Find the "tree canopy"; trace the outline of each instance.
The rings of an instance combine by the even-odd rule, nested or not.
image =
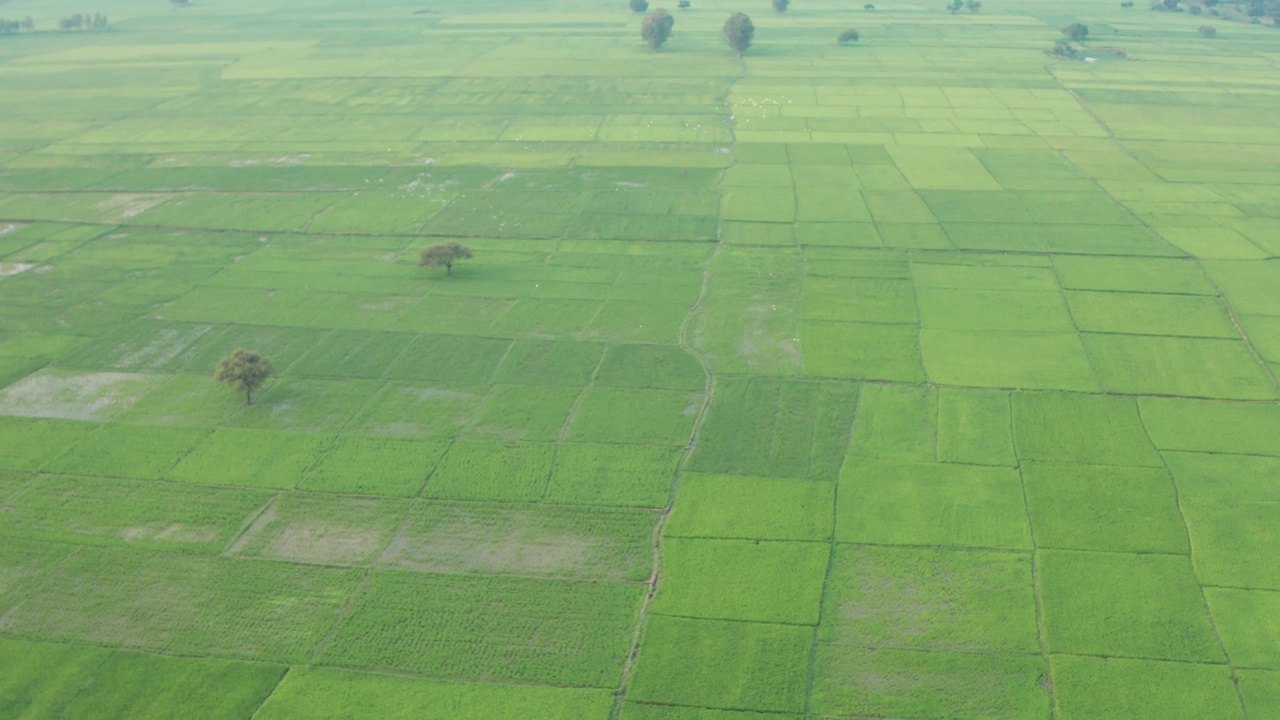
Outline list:
[[[1088,26],[1080,23],[1073,23],[1061,29],[1062,34],[1076,42],[1083,42],[1089,34],[1089,30]]]
[[[641,36],[656,53],[668,39],[674,25],[674,17],[667,11],[663,9],[654,11],[645,17],[641,27]]]
[[[740,12],[735,12],[727,19],[723,27],[723,34],[730,47],[741,57],[742,53],[750,46],[754,33],[754,25],[748,16]]]
[[[450,241],[429,246],[423,249],[420,254],[419,267],[445,267],[447,275],[451,275],[452,266],[454,262],[460,259],[471,259],[473,255],[469,248],[455,241]]]
[[[216,381],[226,383],[246,393],[246,404],[251,404],[253,391],[274,373],[271,362],[256,351],[237,349],[232,354],[220,361],[215,376]]]
[[[638,13],[644,13],[648,8],[648,0],[629,0],[629,6],[632,11]]]
[[[856,29],[850,28],[840,33],[838,37],[838,43],[842,45],[852,42],[857,42],[860,38],[860,32]]]
[[[785,13],[789,6],[790,0],[772,0],[772,4],[776,12],[780,13]]]

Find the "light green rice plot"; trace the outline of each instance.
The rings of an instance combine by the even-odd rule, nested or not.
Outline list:
[[[850,458],[842,469],[837,506],[836,536],[839,541],[887,544],[1030,549],[1031,539],[1020,478],[1014,469],[932,463],[906,463]]]
[[[669,705],[654,705],[629,701],[624,707],[620,717],[624,720],[801,720],[801,715],[729,710],[716,710],[704,708]]]
[[[969,150],[962,148],[915,147],[894,145],[887,148],[898,169],[916,190],[964,190],[999,191],[1002,187]]]
[[[72,445],[51,461],[44,464],[42,469],[53,472],[127,478],[158,479],[185,456],[209,434],[209,430],[195,429],[137,426],[115,424],[103,426],[83,440]]]
[[[1052,269],[1034,265],[1009,265],[995,262],[992,257],[984,257],[980,264],[959,261],[950,253],[932,253],[926,256],[912,254],[911,275],[916,286],[922,290],[945,289],[984,291],[1055,292],[1059,288]]]
[[[835,551],[818,638],[820,642],[876,648],[894,648],[936,651],[1039,653],[1030,555],[1017,553],[949,549],[838,545]]]
[[[904,223],[909,224],[937,224],[938,219],[916,192],[908,190],[862,190],[863,199],[874,221],[878,224]]]
[[[444,200],[411,193],[362,193],[338,202],[327,210],[313,217],[305,228],[311,232],[412,234],[416,232],[436,213],[446,205]]]
[[[1205,589],[1205,596],[1219,634],[1234,667],[1275,670],[1280,669],[1280,600],[1280,592],[1211,587]]]
[[[452,438],[470,423],[490,390],[489,386],[391,382],[386,384],[370,398],[344,428],[344,432],[357,434]]]
[[[726,220],[720,224],[719,233],[720,241],[728,245],[789,247],[797,244],[796,226],[789,223],[777,222],[746,222]]]
[[[1217,295],[1217,291],[1211,286],[1199,264],[1191,260],[1167,258],[1102,257],[1079,255],[1056,255],[1052,261],[1064,289],[1072,290],[1159,293],[1186,295]]]
[[[880,223],[876,227],[884,247],[898,249],[916,249],[951,250],[953,246],[944,229],[938,225],[926,224]]]
[[[268,194],[200,193],[174,198],[129,218],[130,224],[182,227],[276,231],[302,230],[309,220],[335,203],[341,196],[313,193]]]
[[[600,386],[650,388],[698,391],[703,390],[707,382],[706,372],[696,358],[684,349],[676,346],[650,345],[616,345],[609,347],[601,363],[594,382]]]
[[[853,457],[865,457],[909,461],[932,462],[937,459],[937,436],[938,400],[936,391],[925,386],[886,384],[868,384],[862,388],[849,453]]]
[[[448,446],[448,441],[441,439],[407,439],[387,437],[340,436],[305,473],[299,487],[303,490],[314,492],[331,492],[367,495],[416,496]]]
[[[1223,338],[1235,339],[1241,337],[1219,297],[1112,292],[1067,292],[1066,296],[1077,327],[1083,332],[1116,333],[1147,335]]]
[[[551,480],[545,495],[545,501],[553,503],[640,507],[663,507],[667,504],[681,450],[676,447],[664,447],[577,443],[564,443],[558,450]]]
[[[466,435],[512,441],[554,441],[558,438],[581,391],[570,387],[543,387],[524,385],[500,385],[493,388],[467,431]]]
[[[1256,361],[1244,343],[1238,340],[1117,335],[1086,333],[1082,337],[1103,388],[1109,392],[1117,393],[1253,400],[1266,400],[1280,397],[1275,384],[1265,368]]]
[[[877,248],[884,245],[875,225],[863,222],[798,222],[793,227],[795,242],[801,246],[867,248]]]
[[[12,195],[0,201],[0,214],[8,219],[23,220],[43,220],[107,224],[133,220],[134,216],[158,205],[168,199],[168,195],[145,194],[72,193]]]
[[[372,713],[390,720],[576,720],[583,718],[607,716],[613,702],[612,694],[605,690],[488,684],[468,684],[320,668],[294,667],[255,715],[263,720],[302,720],[351,717]]]
[[[81,647],[62,644],[30,642],[20,640],[0,639],[0,710],[5,717],[26,719],[59,716],[96,674],[112,654],[110,650],[94,647]]]
[[[1280,363],[1280,316],[1240,315],[1235,318],[1239,324],[1246,339],[1256,352],[1272,365],[1272,374],[1276,376],[1276,365]]]
[[[920,359],[919,330],[913,325],[892,325],[846,322],[806,321],[802,324],[800,334],[804,360],[803,371],[806,376],[831,378],[910,382],[920,382],[925,379]]]
[[[872,218],[856,186],[822,186],[798,186],[795,191],[796,214],[794,219],[798,221],[825,222],[870,222]]]
[[[1141,398],[1139,407],[1148,432],[1156,446],[1163,450],[1179,450],[1203,452],[1280,456],[1280,405],[1272,403],[1239,403],[1203,400],[1164,398]]]
[[[833,533],[835,489],[833,484],[823,482],[685,473],[681,478],[673,510],[665,528],[667,537],[723,538],[821,541],[830,539]]]
[[[1013,398],[1013,426],[1019,457],[1023,459],[1105,465],[1161,467],[1162,462],[1147,436],[1135,401],[1128,398],[1066,393],[1014,393]]]
[[[937,457],[938,461],[1000,466],[1013,466],[1016,462],[1011,426],[1011,410],[1009,394],[998,391],[942,389],[937,394]]]
[[[1156,226],[1156,231],[1167,241],[1190,256],[1201,259],[1224,260],[1260,260],[1269,257],[1268,253],[1232,229],[1220,227],[1176,227]]]
[[[1202,263],[1210,277],[1222,290],[1233,311],[1240,314],[1280,315],[1280,311],[1275,300],[1275,289],[1280,283],[1280,265],[1274,262],[1222,261],[1209,261]]]
[[[161,384],[168,376],[125,372],[79,372],[57,369],[45,369],[28,376],[0,390],[0,415],[106,421],[119,416]]]
[[[1045,630],[1050,651],[1058,653],[1219,663],[1224,659],[1188,557],[1174,555],[1083,552],[1062,550],[1041,550],[1038,555]]]
[[[384,384],[378,380],[315,380],[299,378],[284,378],[272,384],[240,412],[230,418],[226,424],[233,427],[254,428],[293,432],[330,433],[341,431]]]
[[[796,201],[794,193],[786,189],[740,187],[728,189],[724,196],[721,219],[725,221],[739,221],[781,223],[789,223],[796,220]]]
[[[974,290],[919,288],[918,293],[922,327],[952,330],[987,330],[1006,331],[1071,332],[1075,328],[1060,293],[992,290]]]
[[[884,278],[857,278],[810,276],[805,279],[802,318],[808,320],[900,324],[915,324],[918,320],[914,287],[908,280]]]
[[[551,473],[556,446],[545,443],[522,443],[485,440],[460,440],[454,442],[428,480],[422,496],[437,498],[528,502],[539,500],[545,492]]]
[[[304,473],[332,441],[329,436],[234,428],[218,429],[187,455],[177,465],[166,472],[166,479],[197,484],[279,488],[283,489],[295,487]]]
[[[1245,706],[1251,716],[1260,715],[1264,717],[1280,712],[1280,672],[1247,670],[1236,673],[1240,680],[1240,692],[1244,699]]]
[[[254,521],[227,551],[233,556],[330,565],[361,565],[369,562],[384,548],[410,506],[406,501],[395,499],[346,497],[322,494],[290,493],[277,497]]]
[[[60,364],[83,368],[159,372],[177,370],[189,359],[186,349],[214,328],[210,325],[199,324],[141,321],[96,338],[73,353],[60,359]]]
[[[963,331],[925,328],[920,334],[921,348],[929,381],[938,384],[978,387],[991,387],[1095,391],[1099,389],[1079,338],[1075,333],[1054,333],[989,331]]]
[[[671,390],[651,390],[592,387],[580,401],[568,431],[567,440],[627,444],[680,445],[687,443],[696,417],[702,405],[702,394]]]
[[[1205,718],[1237,718],[1241,715],[1239,699],[1232,685],[1231,671],[1227,666],[1121,658],[1098,658],[1056,654],[1051,657],[1055,696],[1060,717],[1064,720],[1198,720]]]

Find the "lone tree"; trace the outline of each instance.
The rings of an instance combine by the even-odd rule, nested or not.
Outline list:
[[[785,13],[789,6],[790,0],[772,0],[772,4],[776,12],[780,14]]]
[[[947,9],[953,14],[957,14],[960,10],[964,8],[965,0],[953,0],[947,5]]]
[[[629,6],[632,11],[638,13],[642,13],[648,10],[648,0],[629,0]]]
[[[473,257],[472,253],[469,248],[455,241],[449,241],[424,248],[420,254],[418,266],[436,268],[442,266],[446,267],[446,274],[451,275],[452,266],[455,261],[461,259],[469,259]]]
[[[975,13],[979,11],[982,6],[982,2],[979,0],[967,0],[966,5],[969,11]]]
[[[723,34],[727,42],[740,58],[745,50],[749,48],[754,34],[754,25],[748,16],[740,12],[736,12],[727,19],[723,27]]]
[[[1076,42],[1083,42],[1089,34],[1089,30],[1088,26],[1080,23],[1074,23],[1060,29],[1063,35]]]
[[[666,9],[659,9],[648,14],[643,21],[641,28],[641,35],[645,42],[656,52],[667,41],[671,34],[674,22],[673,16]]]
[[[256,351],[237,349],[232,354],[220,361],[215,377],[216,381],[226,383],[245,393],[247,404],[251,404],[253,391],[259,387],[265,380],[273,374],[273,369],[269,360]]]
[[[840,33],[838,37],[838,43],[841,45],[845,45],[851,42],[857,42],[860,38],[860,34],[858,30],[850,28]]]
[[[1216,29],[1214,26],[1204,25],[1199,28],[1198,32],[1205,38],[1212,38],[1216,37]]]

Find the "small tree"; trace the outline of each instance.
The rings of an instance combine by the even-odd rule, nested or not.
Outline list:
[[[641,36],[656,53],[670,36],[674,22],[673,16],[666,9],[660,9],[652,12],[645,17],[641,27]]]
[[[680,9],[687,9],[691,8],[691,0],[679,0],[677,7]]]
[[[28,31],[34,31],[35,25],[33,18],[30,16],[28,16],[23,19],[22,24],[22,29]]]
[[[449,241],[424,248],[420,253],[419,266],[435,268],[442,266],[446,268],[446,274],[451,275],[452,266],[455,261],[461,259],[469,259],[473,257],[472,253],[469,248],[455,241]]]
[[[632,11],[638,13],[646,12],[648,8],[648,0],[629,0],[629,6]]]
[[[215,376],[216,381],[226,383],[245,393],[247,404],[251,404],[253,391],[259,387],[265,380],[273,374],[273,368],[269,360],[256,351],[237,349],[232,354],[220,361]]]
[[[1120,6],[1123,8],[1131,8],[1135,6],[1135,3],[1131,0],[1127,0],[1124,2],[1122,2]]]
[[[94,29],[105,29],[109,24],[108,17],[100,13],[95,13],[92,18],[91,23],[91,27]]]
[[[1073,23],[1061,29],[1062,34],[1076,42],[1083,42],[1087,37],[1089,33],[1089,26],[1079,23]]]
[[[967,0],[966,5],[969,11],[975,13],[979,11],[982,6],[982,2],[979,0]]]
[[[845,45],[851,42],[857,42],[860,38],[860,34],[858,30],[851,28],[840,33],[838,37],[838,43],[841,45]]]
[[[1212,38],[1216,37],[1216,29],[1214,26],[1202,25],[1198,30],[1202,37],[1207,38]]]
[[[946,8],[953,14],[958,13],[964,6],[965,0],[952,0]]]
[[[754,25],[748,16],[740,12],[735,12],[727,19],[722,29],[723,35],[730,46],[740,58],[743,52],[748,49],[753,39],[754,31]]]
[[[868,3],[864,5],[863,9],[869,11],[876,10],[875,5],[871,3]]]
[[[772,5],[776,12],[780,14],[785,13],[788,8],[790,0],[772,0]]]

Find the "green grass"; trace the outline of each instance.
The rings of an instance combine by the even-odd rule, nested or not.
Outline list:
[[[688,473],[682,476],[674,508],[665,528],[667,537],[721,538],[822,541],[831,539],[834,524],[833,509],[836,491],[831,483]]]
[[[1020,459],[1129,466],[1161,466],[1161,460],[1147,436],[1135,401],[1125,398],[1063,393],[1015,393],[1013,397],[1013,426]]]
[[[1274,657],[1273,649],[1280,638],[1280,613],[1280,593],[1263,591],[1213,587],[1205,589],[1205,595],[1216,626],[1231,661],[1234,667],[1279,670],[1280,665]]]
[[[1167,718],[1187,720],[1210,717],[1239,717],[1240,703],[1232,687],[1230,670],[1222,665],[1209,665],[1115,658],[1098,658],[1054,655],[1052,662],[1060,716],[1065,720],[1148,718],[1152,720]]]

